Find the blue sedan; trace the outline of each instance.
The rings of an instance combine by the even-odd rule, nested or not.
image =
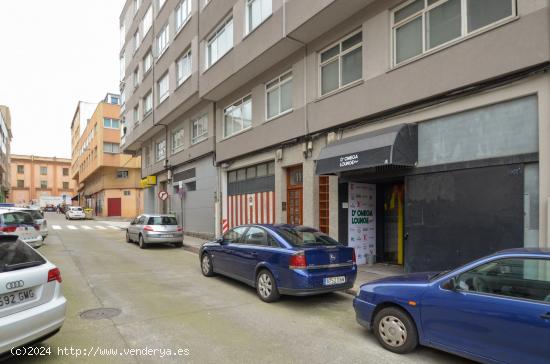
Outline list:
[[[216,241],[204,243],[199,252],[202,273],[206,276],[211,276],[217,273],[239,280],[256,288],[259,298],[266,302],[272,302],[278,299],[281,294],[302,296],[344,290],[353,287],[357,273],[354,249],[342,245],[324,233],[308,227],[281,224],[277,225],[246,225],[233,228]]]
[[[514,249],[500,252],[475,261],[450,272],[432,273],[418,273],[386,278],[362,285],[358,295],[354,300],[357,322],[372,330],[382,346],[395,353],[406,353],[412,350],[419,344],[432,347],[485,363],[526,363],[535,364],[550,363],[550,250],[532,249]]]

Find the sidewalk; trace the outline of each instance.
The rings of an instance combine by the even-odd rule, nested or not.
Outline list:
[[[355,296],[362,284],[378,279],[390,276],[404,274],[403,267],[401,266],[382,263],[378,263],[371,266],[365,265],[358,265],[358,272],[356,281],[353,288],[346,290],[345,292],[351,295]],[[200,247],[206,240],[185,235],[184,240],[184,249],[194,253],[198,254]]]

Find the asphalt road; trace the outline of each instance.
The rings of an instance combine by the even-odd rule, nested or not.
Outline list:
[[[201,274],[197,256],[185,250],[171,247],[160,247],[143,250],[124,241],[124,231],[111,228],[102,228],[94,221],[68,222],[60,215],[48,212],[47,217],[51,232],[40,252],[60,267],[63,279],[63,291],[69,303],[66,321],[60,333],[45,342],[41,349],[45,355],[17,357],[10,361],[18,363],[92,363],[107,362],[154,363],[162,361],[184,363],[394,363],[468,363],[465,359],[427,348],[419,348],[409,355],[399,356],[382,349],[373,336],[356,323],[350,294],[339,293],[303,298],[287,297],[276,303],[269,304],[259,301],[253,288],[222,277],[205,278]],[[81,312],[97,308],[115,308],[121,311],[119,315],[109,319],[86,320],[80,317]]]

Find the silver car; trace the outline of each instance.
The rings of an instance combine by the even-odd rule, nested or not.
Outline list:
[[[39,208],[34,208],[32,207],[28,208],[16,207],[8,208],[8,210],[25,212],[30,214],[34,221],[35,225],[39,227],[39,231],[42,237],[43,242],[48,235],[48,228],[47,221],[42,213]]]
[[[0,235],[0,356],[7,353],[13,348],[43,341],[58,332],[64,323],[66,308],[66,300],[61,291],[61,277],[59,269],[36,251],[14,235]]]
[[[183,247],[183,229],[179,226],[175,217],[171,215],[159,215],[145,214],[137,217],[131,222],[126,231],[126,242],[138,242],[140,248],[145,249],[151,244],[165,244],[163,243],[173,244],[177,247]]]
[[[16,235],[24,242],[35,248],[39,247],[44,243],[40,231],[40,226],[35,223],[31,215],[28,212],[0,209],[0,232],[4,234],[9,234]]]
[[[73,206],[69,207],[65,214],[65,216],[67,220],[80,219],[85,219],[86,217],[82,207],[76,206]]]

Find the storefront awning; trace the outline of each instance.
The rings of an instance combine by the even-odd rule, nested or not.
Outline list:
[[[327,146],[322,149],[317,160],[316,169],[316,175],[329,175],[347,171],[384,166],[399,166],[406,167],[415,165],[417,161],[418,151],[418,142],[417,125],[413,124],[401,124],[399,125],[376,131],[346,138]]]

